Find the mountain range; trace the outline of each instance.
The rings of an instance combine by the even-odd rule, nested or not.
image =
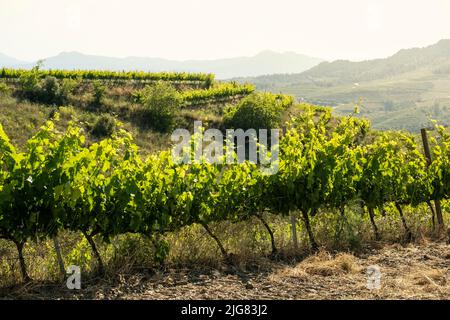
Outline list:
[[[10,67],[18,67],[27,64],[27,62],[22,61],[6,55],[1,53],[0,54],[0,67],[5,67],[9,68]]]
[[[158,58],[133,57],[119,58],[82,54],[78,52],[63,52],[58,55],[44,59],[44,68],[51,69],[69,69],[124,70],[139,70],[155,72],[166,71],[191,72],[214,73],[218,79],[224,79],[236,77],[250,77],[268,74],[287,73],[300,73],[322,62],[323,60],[292,52],[280,53],[269,51],[264,51],[252,57],[242,57],[213,60],[197,60],[177,61]],[[0,67],[13,67],[30,68],[36,63],[26,63],[4,55],[0,55]]]
[[[359,105],[360,115],[370,119],[375,127],[381,129],[402,129],[414,131],[431,125],[430,119],[434,119],[446,124],[450,124],[450,40],[442,40],[435,44],[422,48],[404,49],[387,58],[356,62],[341,60],[330,62],[324,62],[304,72],[296,74],[283,74],[262,76],[237,80],[254,83],[261,90],[287,93],[296,96],[298,100],[323,105],[332,106],[337,114],[348,114],[353,112],[355,105]]]

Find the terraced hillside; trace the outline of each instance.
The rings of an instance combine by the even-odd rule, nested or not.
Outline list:
[[[166,87],[162,89],[173,88],[173,92],[177,97],[177,109],[173,111],[174,125],[190,128],[195,120],[202,121],[205,126],[220,126],[226,105],[235,104],[254,91],[254,86],[247,84],[239,84],[232,82],[215,81],[213,74],[185,73],[157,73],[135,72],[40,70],[38,65],[32,70],[0,69],[0,121],[13,142],[24,143],[36,130],[41,125],[57,111],[62,119],[59,123],[62,129],[72,119],[83,126],[93,142],[103,136],[94,129],[102,121],[120,121],[126,129],[133,133],[138,144],[146,153],[165,148],[169,145],[169,130],[158,128],[158,120],[146,115],[144,98],[145,88],[159,84]]]

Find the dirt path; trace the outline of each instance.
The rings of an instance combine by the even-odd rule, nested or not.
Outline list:
[[[358,257],[350,254],[342,254],[332,255],[323,251],[300,262],[291,264],[266,260],[259,266],[260,270],[255,271],[256,266],[252,266],[253,271],[245,271],[241,268],[232,270],[219,270],[204,268],[200,270],[189,270],[175,269],[151,275],[142,273],[130,275],[119,275],[108,283],[84,284],[85,288],[73,295],[73,293],[47,286],[41,286],[11,293],[10,297],[16,296],[38,298],[76,298],[115,299],[450,299],[450,246],[444,243],[430,243],[419,245],[389,245],[377,250],[373,250]],[[367,267],[377,265],[381,273],[380,289],[370,291],[367,287]]]

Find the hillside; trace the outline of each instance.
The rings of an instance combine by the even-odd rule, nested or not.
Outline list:
[[[132,133],[138,146],[142,147],[142,153],[146,154],[167,148],[170,143],[170,130],[173,126],[192,127],[194,120],[202,121],[205,126],[219,127],[222,123],[224,105],[238,102],[253,92],[255,88],[251,85],[242,85],[230,82],[216,82],[212,74],[124,72],[102,71],[26,70],[0,69],[0,123],[13,142],[22,147],[35,131],[58,111],[61,119],[57,123],[57,127],[63,131],[67,128],[69,121],[74,121],[83,127],[87,134],[88,141],[92,142],[111,134],[103,131],[114,131],[118,129],[119,124]],[[147,109],[145,100],[149,85],[160,89],[154,96],[173,95],[177,104],[170,113],[170,127],[161,127],[166,115],[161,113],[155,116]],[[25,76],[32,85],[24,86],[20,79]],[[96,125],[101,127],[100,132],[96,132]]]
[[[191,72],[214,73],[218,79],[224,79],[238,77],[245,77],[279,73],[295,73],[302,72],[322,62],[322,60],[291,52],[283,53],[278,53],[270,51],[264,51],[252,57],[242,57],[213,60],[197,60],[177,61],[158,58],[134,57],[118,58],[84,54],[77,52],[64,52],[56,56],[45,58],[44,68],[53,69],[61,69],[72,70],[76,69],[89,70],[140,70],[155,72],[169,71],[170,72]],[[20,64],[7,62],[3,64],[0,55],[0,67],[10,67]],[[24,66],[29,69],[35,64],[29,63]]]
[[[244,80],[254,83],[258,89],[291,94],[295,95],[298,100],[304,100],[313,103],[333,106],[338,114],[346,114],[353,111],[355,104],[360,104],[361,116],[369,118],[373,123],[374,127],[381,129],[403,129],[414,131],[430,124],[429,118],[440,120],[446,124],[450,124],[450,40],[442,40],[436,44],[425,48],[418,48],[402,50],[389,58],[358,62],[342,61],[324,62],[300,74],[263,76]]]

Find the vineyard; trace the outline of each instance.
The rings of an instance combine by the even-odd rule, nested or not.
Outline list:
[[[245,85],[239,85],[235,83],[227,83],[207,89],[209,90],[194,90],[186,91],[183,95],[184,104],[187,106],[196,106],[218,101],[223,102],[231,101],[230,98],[243,97],[250,94],[255,90],[254,86],[249,84]]]
[[[35,102],[43,102],[47,104],[61,104],[70,102],[69,96],[84,94],[87,91],[97,91],[104,97],[109,97],[114,100],[129,97],[132,102],[142,103],[145,99],[144,94],[147,87],[160,83],[164,83],[174,87],[180,92],[180,97],[183,101],[180,106],[186,108],[231,103],[235,102],[256,91],[252,84],[240,84],[233,82],[215,82],[213,74],[179,73],[169,73],[163,72],[159,73],[139,72],[124,72],[85,70],[70,71],[66,70],[42,70],[39,64],[30,70],[10,69],[0,69],[0,79],[18,95],[26,98]],[[39,98],[40,94],[49,97]],[[99,99],[96,104],[101,105]]]
[[[178,83],[188,82],[189,83],[200,83],[207,89],[214,81],[214,75],[210,74],[180,73],[173,73],[163,72],[157,73],[137,71],[121,71],[123,72],[113,71],[87,70],[76,70],[72,71],[62,70],[39,70],[39,75],[43,78],[49,76],[59,79],[70,79],[93,80],[102,80],[110,82],[123,81],[166,81]],[[26,70],[1,68],[0,72],[0,79],[19,79],[35,71],[33,70]]]
[[[33,301],[30,310],[37,316],[39,301],[104,304],[109,311],[124,310],[119,300],[133,300],[133,311],[140,307],[152,315],[161,312],[168,319],[282,319],[281,314],[302,316],[309,304],[315,316],[330,309],[337,316],[339,301],[426,300],[450,300],[450,23],[450,0],[414,1],[406,7],[391,2],[366,0],[350,2],[278,1],[231,3],[172,1],[62,1],[0,0],[1,33],[0,66],[0,301],[12,306],[14,314],[28,310],[17,305],[21,301]],[[331,308],[313,306],[332,303]],[[347,307],[341,314],[351,315]]]
[[[310,220],[324,218],[331,213],[344,222],[352,207],[358,206],[369,216],[375,238],[380,239],[376,218],[384,214],[385,207],[393,205],[401,218],[406,240],[415,236],[409,226],[405,207],[429,206],[429,220],[439,232],[444,233],[446,220],[438,203],[448,201],[450,190],[450,136],[443,127],[437,126],[431,144],[432,162],[424,153],[413,135],[400,132],[378,132],[370,130],[369,122],[351,117],[333,118],[329,109],[307,106],[299,116],[290,120],[280,141],[279,172],[272,175],[264,175],[258,165],[250,162],[230,164],[210,164],[205,162],[190,164],[180,164],[173,161],[169,150],[155,153],[143,160],[130,134],[122,129],[110,137],[88,145],[82,129],[72,122],[64,133],[54,128],[59,119],[57,113],[26,143],[26,151],[20,152],[10,141],[4,130],[0,127],[0,237],[15,245],[23,281],[30,281],[23,249],[27,242],[54,239],[56,244],[58,235],[68,231],[83,234],[97,261],[97,270],[104,273],[105,263],[97,247],[99,239],[107,243],[115,237],[126,234],[137,234],[155,243],[155,260],[163,261],[171,249],[162,237],[194,225],[201,226],[217,245],[225,261],[231,262],[232,256],[219,238],[210,228],[211,224],[225,221],[233,224],[253,219],[261,221],[269,236],[272,254],[275,258],[279,251],[274,235],[273,224],[267,222],[267,217],[292,217],[295,226],[298,216],[308,236],[310,248],[315,251],[319,248]]]
[[[254,86],[249,84],[240,85],[235,83],[218,83],[206,89],[202,89],[186,90],[181,93],[182,107],[193,107],[211,104],[215,104],[231,102],[235,99],[238,99],[246,96],[254,92],[255,90]],[[145,89],[133,92],[133,97],[136,102],[144,102]]]

